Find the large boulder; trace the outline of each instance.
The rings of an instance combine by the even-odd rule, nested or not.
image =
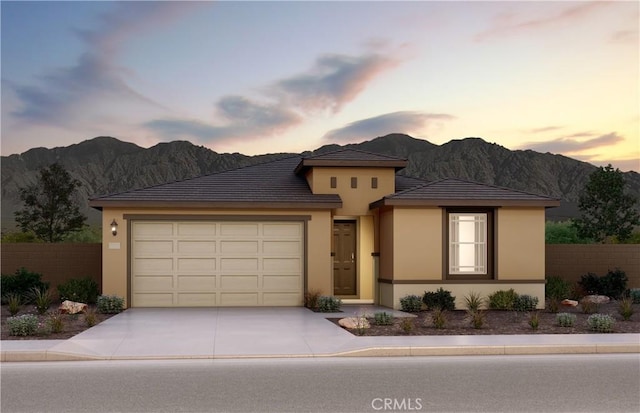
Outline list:
[[[584,302],[596,304],[604,304],[609,302],[610,298],[606,296],[600,295],[589,295],[584,297],[580,302]]]
[[[62,303],[59,308],[59,311],[64,314],[68,313],[69,314],[76,314],[85,311],[88,307],[88,305],[84,303],[75,302],[67,300],[63,302]]]
[[[356,317],[350,317],[344,318],[339,320],[339,325],[345,328],[350,329],[357,329],[370,328],[370,323],[366,318]]]

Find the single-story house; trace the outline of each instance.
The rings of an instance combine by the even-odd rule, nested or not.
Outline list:
[[[464,296],[473,291],[486,295],[501,289],[514,288],[518,293],[536,296],[544,304],[545,256],[545,208],[560,205],[557,199],[455,178],[429,182],[396,174],[408,165],[406,159],[348,149],[318,155],[296,156],[200,177],[91,199],[89,205],[103,211],[103,293],[125,297],[127,307],[248,306],[302,306],[307,292],[338,296],[346,303],[373,303],[399,309],[399,299],[408,294],[420,294],[443,287],[457,297],[457,306],[461,308]]]

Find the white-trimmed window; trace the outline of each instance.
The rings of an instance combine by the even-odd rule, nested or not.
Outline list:
[[[455,213],[449,213],[449,253],[448,272],[452,275],[488,275],[488,242],[489,238],[488,233],[488,224],[489,218],[488,213],[477,213],[457,212]]]

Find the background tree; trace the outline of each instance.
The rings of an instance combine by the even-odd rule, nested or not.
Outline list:
[[[610,164],[605,167],[600,167],[591,174],[583,192],[580,197],[578,206],[581,212],[581,217],[574,220],[573,223],[580,237],[593,239],[598,242],[602,242],[611,237],[617,237],[618,241],[624,241],[631,237],[634,227],[640,224],[640,216],[636,208],[637,200],[624,192],[625,184],[624,176],[618,168],[614,169]]]
[[[47,242],[60,242],[69,234],[83,228],[86,217],[80,212],[79,207],[73,200],[77,189],[81,184],[78,180],[72,178],[70,174],[58,163],[54,163],[47,168],[41,168],[39,181],[35,184],[20,189],[20,197],[24,204],[23,209],[15,213],[15,217],[23,232],[32,232],[40,239]]]

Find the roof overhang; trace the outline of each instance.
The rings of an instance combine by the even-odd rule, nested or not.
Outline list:
[[[381,160],[333,160],[311,159],[303,159],[298,165],[295,170],[296,175],[302,173],[313,167],[360,167],[383,168],[394,168],[396,172],[404,168],[408,165],[408,161],[399,159]]]
[[[548,208],[560,206],[560,200],[551,199],[529,200],[503,199],[505,200],[487,199],[403,199],[383,198],[370,204],[368,208],[374,209],[386,206],[430,207],[452,207],[456,206],[492,207],[543,207]]]
[[[333,209],[342,207],[342,201],[338,199],[334,201],[328,200],[310,202],[300,201],[266,202],[244,201],[191,201],[169,200],[160,201],[156,200],[151,201],[131,200],[117,200],[93,199],[89,201],[89,206],[100,211],[104,208],[165,208],[188,209],[315,209]]]

